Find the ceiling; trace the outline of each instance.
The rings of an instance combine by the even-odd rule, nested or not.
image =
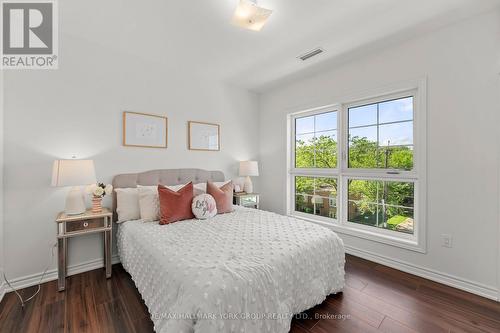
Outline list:
[[[225,81],[256,91],[262,91],[298,73],[304,72],[320,63],[344,56],[368,45],[378,44],[395,36],[407,38],[499,6],[500,0],[258,0],[259,5],[274,11],[265,27],[259,32],[242,29],[231,24],[231,18],[239,0],[217,0],[175,1],[163,1],[127,2],[119,12],[126,25],[104,31],[96,26],[96,38],[106,33],[122,35],[124,45],[134,41],[134,47],[126,50],[141,56],[146,56],[168,68],[180,68]],[[326,52],[306,62],[300,61],[295,57],[318,46],[324,48]],[[92,12],[94,20],[98,20],[100,14]],[[86,35],[92,28],[84,24]],[[103,7],[103,21],[107,18]]]

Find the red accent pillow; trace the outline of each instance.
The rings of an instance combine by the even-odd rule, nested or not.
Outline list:
[[[233,212],[233,189],[234,189],[232,180],[226,184],[219,188],[218,186],[211,182],[207,182],[207,193],[213,196],[215,200],[218,214]]]
[[[193,184],[190,182],[176,192],[158,184],[158,191],[160,207],[160,224],[167,224],[182,220],[190,219],[194,218],[191,207],[193,196]]]

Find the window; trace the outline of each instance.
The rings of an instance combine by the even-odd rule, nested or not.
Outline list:
[[[417,88],[366,100],[339,104],[290,115],[291,150],[289,177],[289,214],[326,224],[339,231],[424,252],[424,223],[422,211],[425,207],[424,193],[421,189],[426,165],[422,164],[425,147],[425,110],[418,102],[423,96],[421,84]],[[421,132],[422,136],[414,135]]]
[[[337,207],[336,203],[337,191],[337,178],[335,178],[295,176],[295,210],[301,212],[336,219],[337,217]]]
[[[401,182],[389,181],[348,179],[348,221],[350,222],[412,234],[414,230],[413,226],[414,222],[413,204],[414,192],[414,187],[412,182]]]
[[[348,107],[349,164],[349,168],[381,168],[386,169],[390,168],[408,170],[413,169],[413,96],[359,106]]]
[[[300,168],[335,168],[337,164],[337,112],[327,112],[314,115],[295,119],[295,167]]]

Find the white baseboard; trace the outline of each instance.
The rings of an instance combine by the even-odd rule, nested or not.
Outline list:
[[[103,259],[99,258],[93,260],[68,266],[67,272],[67,276],[73,275],[100,268],[104,267]],[[9,281],[13,288],[20,289],[36,285],[39,283],[43,272],[42,272],[13,279]],[[43,283],[50,281],[57,280],[58,276],[57,268],[46,271],[45,275],[41,281]],[[0,286],[0,301],[1,301],[5,293],[13,291],[4,281]],[[112,256],[112,265],[120,262],[119,256],[116,254]]]
[[[485,285],[461,278],[445,273],[412,264],[402,261],[390,258],[359,249],[349,246],[345,246],[346,253],[377,263],[414,275],[462,290],[487,298],[500,302],[498,289],[494,287]]]

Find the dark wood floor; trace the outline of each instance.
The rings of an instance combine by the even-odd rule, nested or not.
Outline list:
[[[500,332],[500,304],[492,301],[348,255],[346,266],[346,286],[344,292],[336,295],[329,296],[326,301],[305,313],[304,318],[293,320],[291,332],[300,333],[349,332],[423,332],[427,333],[442,332]],[[69,277],[66,292],[57,292],[55,281],[44,284],[39,295],[22,310],[15,293],[8,293],[0,304],[0,332],[152,332],[153,328],[147,310],[130,277],[119,264],[113,266],[113,277],[107,281],[104,277],[104,271],[100,269]],[[20,294],[29,295],[36,288],[23,289]]]

